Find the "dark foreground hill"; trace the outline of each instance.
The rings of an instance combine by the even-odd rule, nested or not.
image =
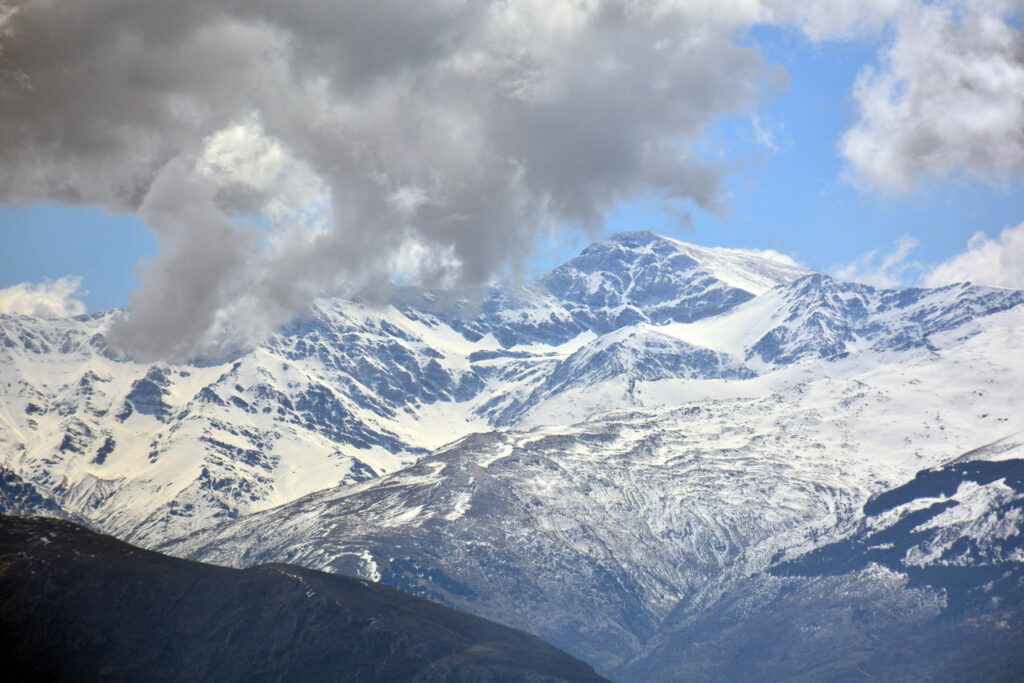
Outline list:
[[[286,565],[266,565],[242,571],[176,559],[139,549],[59,519],[0,517],[0,661],[15,680],[232,680],[603,681],[590,667],[530,635],[377,584]]]

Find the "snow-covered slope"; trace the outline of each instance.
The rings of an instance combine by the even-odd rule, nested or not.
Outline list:
[[[620,234],[585,249],[579,256],[539,279],[537,283],[568,309],[574,322],[581,328],[604,332],[640,322],[659,324],[669,322],[690,322],[726,311],[780,284],[788,283],[811,272],[795,265],[750,252],[717,248],[704,248],[644,232]]]
[[[6,468],[42,488],[67,510],[107,531],[138,542],[177,534],[251,509],[280,504],[327,485],[357,481],[399,468],[432,443],[414,442],[416,425],[411,422],[400,435],[395,415],[407,404],[451,400],[466,372],[444,368],[413,335],[400,336],[388,326],[387,314],[366,314],[357,306],[348,306],[353,315],[321,308],[304,328],[280,334],[264,346],[229,363],[213,365],[144,366],[114,358],[107,352],[102,330],[114,314],[74,320],[41,320],[9,316],[0,317],[0,384],[5,390],[0,418],[0,450]],[[363,344],[365,357],[345,355],[345,342],[354,349]]]
[[[1024,441],[1018,433],[916,474],[911,480],[872,495],[849,528],[835,539],[810,551],[798,550],[778,559],[766,572],[754,573],[734,583],[717,602],[694,609],[683,603],[662,623],[661,630],[641,656],[615,673],[615,679],[654,681],[705,679],[730,680],[826,679],[831,680],[1019,680],[1024,670],[1024,529]]]
[[[646,233],[616,235],[530,286],[492,289],[476,302],[408,288],[396,291],[392,305],[376,308],[350,301],[322,301],[309,316],[272,337],[264,345],[227,362],[141,365],[113,356],[103,334],[120,311],[62,321],[0,315],[0,464],[67,510],[101,529],[136,542],[155,543],[237,515],[281,504],[326,486],[358,482],[407,465],[420,455],[471,432],[511,424],[534,404],[571,388],[625,374],[625,365],[648,377],[746,376],[743,362],[636,329],[601,340],[599,335],[627,324],[684,320],[725,310],[772,283],[790,281],[804,271],[739,252],[694,247]],[[579,278],[617,278],[620,297],[605,287],[606,302],[587,304],[556,284]]]
[[[722,315],[703,319],[691,324],[670,323],[662,331],[694,344],[741,356],[756,363],[786,365],[805,358],[833,359],[864,351],[886,352],[929,346],[931,336],[1024,304],[1024,291],[975,286],[965,283],[934,289],[881,290],[865,285],[842,282],[823,274],[813,274],[777,288]]]
[[[1018,307],[931,336],[931,344],[882,353],[870,351],[829,361],[815,357],[744,379],[635,379],[631,395],[614,396],[611,387],[625,388],[619,375],[600,384],[604,403],[630,406],[567,425],[598,384],[542,401],[540,427],[472,436],[418,461],[415,466],[356,486],[333,489],[174,543],[172,553],[241,567],[271,559],[366,576],[508,623],[526,627],[610,673],[656,645],[659,629],[676,614],[708,611],[781,558],[798,555],[851,532],[861,523],[862,508],[872,495],[913,478],[920,469],[939,465],[980,443],[990,443],[1017,429],[1024,411],[1024,375],[1018,366],[1024,354],[1024,307]]]

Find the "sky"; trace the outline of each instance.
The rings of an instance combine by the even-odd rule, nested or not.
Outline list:
[[[530,278],[570,258],[590,242],[618,231],[645,229],[703,245],[778,251],[811,268],[881,287],[936,286],[959,280],[1024,289],[1024,4],[1019,0],[820,0],[631,0],[293,2],[216,0],[140,3],[129,0],[0,0],[0,288],[0,311],[56,316],[130,306],[110,333],[113,343],[138,358],[175,360],[252,344],[326,294],[374,296],[389,279],[470,288],[501,278]]]

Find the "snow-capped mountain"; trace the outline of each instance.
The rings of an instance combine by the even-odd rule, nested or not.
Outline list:
[[[1024,429],[1024,292],[961,284],[939,289],[880,290],[807,271],[774,255],[697,247],[646,232],[612,236],[527,286],[494,287],[475,298],[397,287],[384,308],[341,299],[320,302],[310,316],[228,363],[146,366],[115,358],[102,335],[114,313],[60,322],[0,316],[0,455],[6,478],[19,483],[19,511],[46,504],[106,532],[183,556],[236,566],[283,561],[379,580],[533,633],[619,677],[671,677],[682,634],[768,609],[789,577],[774,573],[835,544],[879,545],[871,532],[914,512],[897,505],[876,516],[871,502],[960,455]],[[1022,526],[1009,510],[995,526],[938,517],[949,534],[1014,537]],[[995,481],[953,490],[972,511],[998,498]],[[913,552],[946,557],[936,541]],[[1004,543],[1000,562],[1024,562]]]
[[[284,503],[326,486],[362,481],[407,465],[420,455],[468,433],[511,423],[535,401],[557,392],[577,372],[619,375],[622,358],[648,373],[739,376],[747,372],[740,362],[666,338],[646,345],[647,359],[629,360],[640,334],[625,330],[618,341],[598,336],[629,324],[689,320],[726,309],[773,285],[790,281],[805,271],[742,252],[694,247],[646,233],[622,235],[587,249],[582,255],[529,286],[488,290],[480,300],[454,300],[441,294],[407,288],[396,291],[392,305],[376,308],[351,301],[322,301],[309,315],[253,350],[227,362],[143,365],[116,357],[108,349],[103,332],[119,312],[59,321],[0,315],[0,466],[72,515],[134,542],[155,543],[242,514]],[[602,301],[581,298],[591,285]]]
[[[290,504],[173,543],[171,553],[231,566],[247,566],[272,559],[373,578],[533,632],[617,678],[621,668],[653,647],[664,624],[678,612],[703,613],[734,593],[747,577],[762,574],[781,558],[808,551],[857,527],[870,496],[914,477],[919,469],[947,460],[976,439],[1004,433],[1021,418],[1021,375],[991,362],[987,349],[972,348],[985,334],[977,334],[953,349],[964,375],[977,378],[980,395],[951,380],[952,363],[923,348],[901,352],[866,369],[852,359],[785,370],[740,382],[717,380],[690,389],[677,380],[637,381],[634,399],[647,404],[593,416],[572,426],[550,423],[527,430],[474,435],[419,460],[413,467],[354,486],[325,490]],[[1012,328],[1024,322],[1018,310]]]
[[[898,487],[873,495],[863,507],[864,518],[856,534],[782,565],[786,573],[857,568],[872,563],[883,565],[895,571],[922,578],[931,572],[958,568],[1000,576],[1000,568],[1024,563],[1024,536],[1021,532],[1024,499],[1024,434],[1017,434],[966,454],[946,464],[918,472],[914,478]]]
[[[622,234],[587,248],[579,256],[540,278],[537,284],[565,307],[580,330],[593,330],[599,334],[637,323],[690,322],[724,312],[780,284],[788,283],[810,272],[789,262],[736,250],[703,248],[644,232]]]

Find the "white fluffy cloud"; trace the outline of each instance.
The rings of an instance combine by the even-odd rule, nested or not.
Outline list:
[[[876,32],[883,28],[909,4],[908,0],[763,0],[762,7],[762,22],[796,26],[812,40],[818,41],[851,38],[860,34]]]
[[[740,249],[740,251],[761,257],[784,265],[796,267],[803,267],[802,264],[798,263],[793,257],[773,249]]]
[[[964,251],[943,263],[928,267],[910,258],[911,252],[921,243],[911,236],[904,236],[892,244],[889,250],[875,249],[849,263],[833,267],[830,272],[838,278],[885,288],[896,288],[919,283],[927,287],[939,287],[953,283],[966,282],[982,285],[1024,290],[1024,223],[1004,229],[997,238],[991,238],[980,231],[971,237]]]
[[[906,3],[898,15],[896,40],[885,52],[880,69],[865,69],[852,91],[860,114],[854,126],[843,137],[840,148],[857,179],[885,190],[901,192],[911,190],[920,179],[962,173],[990,181],[1024,173],[1024,35],[1020,27],[1021,0],[939,0],[929,3]]]
[[[52,282],[46,282],[41,284],[23,283],[0,290],[0,314],[19,314],[50,318],[66,317],[84,314],[86,310],[84,303],[76,297],[80,294],[81,279],[77,277],[64,277]]]
[[[936,267],[924,279],[925,285],[934,287],[957,282],[969,281],[977,284],[1016,289],[1024,289],[1024,222],[1022,224],[1004,229],[995,240],[980,232],[971,237],[964,252]]]
[[[857,282],[881,288],[897,288],[905,285],[919,273],[921,265],[908,259],[910,252],[920,244],[913,236],[905,235],[893,243],[890,250],[875,249],[849,263],[832,267],[831,273],[841,280]]]

